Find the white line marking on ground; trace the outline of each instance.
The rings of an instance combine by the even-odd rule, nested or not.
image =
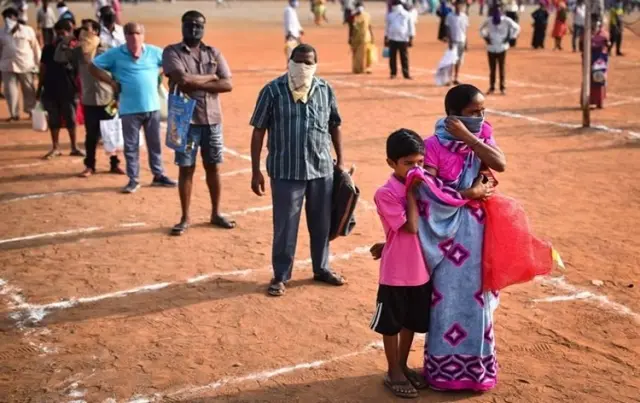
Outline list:
[[[581,128],[581,124],[566,123],[542,119],[526,115],[493,109],[487,109],[487,112],[497,115],[517,119],[521,119],[536,123],[551,125],[559,127],[574,129]],[[409,93],[405,91],[395,91],[385,88],[374,86],[365,86],[340,80],[333,79],[331,82],[335,82],[340,84],[369,89],[384,93],[395,94],[411,98],[422,100],[430,100],[433,98],[417,94]],[[608,127],[609,126],[595,124],[590,127],[593,129],[613,133],[621,134],[626,133],[631,137],[636,139],[640,138],[640,132],[630,131],[626,131],[621,129]]]
[[[227,172],[221,173],[220,176],[223,177],[234,176],[247,173],[249,173],[253,170],[250,168],[244,168],[246,169],[241,169]],[[206,175],[204,175],[203,174],[202,179],[206,179]]]
[[[2,200],[1,203],[10,203],[20,201],[28,200],[39,199],[47,197],[60,196],[65,195],[76,194],[79,192],[72,190],[68,191],[46,193],[34,194],[23,196],[18,197],[10,199]]]
[[[640,323],[640,315],[632,310],[628,307],[619,303],[611,301],[607,296],[595,294],[585,289],[579,288],[569,283],[562,277],[549,278],[547,277],[537,277],[537,281],[574,294],[570,296],[556,297],[549,297],[552,298],[556,298],[549,301],[543,298],[536,302],[551,302],[568,301],[576,299],[589,300],[598,302],[603,308],[607,308],[622,315],[631,317]],[[571,299],[567,299],[570,297],[574,297]]]
[[[585,291],[586,292],[582,292],[570,295],[558,296],[549,297],[534,299],[531,301],[536,302],[561,302],[568,301],[581,300],[588,299],[594,297],[593,293]]]
[[[42,161],[44,162],[39,162],[29,163],[19,164],[0,166],[0,170],[9,169],[15,169],[31,167],[46,165],[52,165],[50,164],[54,161]],[[73,159],[71,160],[64,160],[71,163],[78,163],[83,161],[83,159]]]
[[[27,324],[36,324],[44,319],[50,312],[60,310],[68,309],[82,304],[86,304],[104,300],[125,297],[133,294],[160,290],[171,285],[177,285],[183,283],[187,283],[191,284],[204,281],[214,277],[243,276],[256,272],[270,271],[272,266],[268,266],[261,269],[250,269],[221,272],[207,273],[186,279],[180,282],[164,282],[145,285],[129,289],[98,295],[91,297],[82,297],[78,298],[74,297],[61,301],[45,304],[29,304],[22,300],[12,306],[12,313],[8,316],[17,322],[18,327],[22,328]],[[361,246],[349,252],[330,256],[328,261],[332,261],[348,260],[355,255],[361,255],[369,253],[370,246]],[[311,264],[311,258],[301,260],[297,260],[294,264],[297,266],[307,266]]]
[[[0,244],[3,244],[17,242],[36,239],[51,237],[63,236],[76,234],[83,233],[88,233],[97,231],[103,229],[103,227],[88,227],[86,228],[81,228],[62,231],[30,235],[26,236],[7,239],[0,240]]]
[[[268,211],[272,210],[273,206],[271,205],[267,205],[269,206],[254,207],[239,211],[232,212],[223,214],[225,216],[242,216],[253,213],[259,212]]]
[[[263,381],[283,375],[302,370],[317,368],[330,364],[334,362],[351,358],[368,353],[374,350],[379,350],[383,347],[381,341],[376,341],[370,343],[360,350],[345,354],[332,357],[327,359],[308,362],[287,366],[265,371],[252,373],[238,377],[223,378],[203,386],[196,386],[186,387],[173,392],[157,393],[151,396],[144,397],[139,395],[134,397],[127,403],[139,402],[137,403],[159,401],[164,398],[181,399],[192,397],[199,394],[215,390],[228,385],[238,384],[250,381]]]
[[[556,92],[551,92],[525,95],[520,97],[522,99],[530,99],[541,98],[551,96],[555,97],[557,96],[568,95],[578,93],[581,91],[579,90],[575,90],[571,91],[565,90],[564,91]]]

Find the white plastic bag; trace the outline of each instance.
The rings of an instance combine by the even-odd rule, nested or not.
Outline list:
[[[165,86],[161,84],[161,85],[158,86],[158,95],[160,103],[160,115],[161,121],[166,121],[168,117],[168,99],[169,93]]]
[[[125,149],[124,148],[124,144],[122,122],[119,117],[107,120],[100,120],[100,127],[103,143],[103,147],[106,153],[111,153]]]
[[[40,102],[38,102],[35,107],[32,111],[32,130],[37,131],[45,132],[48,130],[47,117],[46,113],[43,108]]]
[[[437,86],[441,86],[448,85],[451,81],[451,71],[452,67],[456,64],[458,60],[458,56],[457,45],[454,45],[452,48],[447,50],[440,61],[435,75],[435,82]]]

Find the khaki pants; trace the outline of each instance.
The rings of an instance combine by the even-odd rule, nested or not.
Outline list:
[[[6,98],[10,115],[12,117],[19,117],[19,86],[22,92],[23,108],[25,113],[31,113],[35,106],[36,102],[34,80],[34,73],[24,73],[2,72],[2,79],[4,90],[4,94]]]

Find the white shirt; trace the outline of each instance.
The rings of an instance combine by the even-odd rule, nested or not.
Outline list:
[[[290,5],[285,8],[284,19],[284,31],[285,37],[290,33],[294,38],[299,39],[303,30],[299,21],[296,9]]]
[[[584,4],[578,5],[576,7],[574,13],[574,17],[573,19],[574,25],[585,27],[586,11],[586,4],[582,3]]]
[[[467,15],[463,12],[458,15],[454,12],[448,14],[445,21],[445,25],[448,27],[449,31],[450,38],[452,42],[465,43],[467,38],[467,31],[469,27],[469,19]]]
[[[40,62],[41,52],[34,29],[26,25],[18,24],[18,29],[13,33],[7,31],[6,27],[0,31],[0,71],[4,72],[23,73],[30,73],[35,71]]]
[[[517,37],[520,32],[520,26],[511,19],[503,15],[499,24],[498,25],[494,25],[491,18],[486,19],[480,28],[480,33],[483,38],[489,38],[490,42],[487,46],[487,51],[491,53],[501,53],[507,51],[509,48],[508,38],[512,39]]]
[[[413,24],[411,15],[408,11],[407,12],[401,4],[393,7],[391,12],[386,16],[385,37],[389,40],[397,42],[409,42],[412,37],[415,36],[415,25]]]
[[[104,25],[101,25],[100,36],[101,43],[108,48],[112,48],[117,47],[126,43],[123,27],[115,23],[113,32],[109,31]]]

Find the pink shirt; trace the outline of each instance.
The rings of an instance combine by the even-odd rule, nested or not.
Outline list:
[[[437,176],[441,179],[448,182],[457,180],[464,166],[466,155],[451,151],[441,144],[437,137],[434,135],[425,140],[425,166],[431,167],[438,170]],[[485,122],[479,137],[488,145],[492,146],[496,146],[491,125],[487,122]]]
[[[387,183],[378,189],[375,194],[374,199],[385,233],[386,241],[382,254],[380,268],[380,284],[394,286],[419,286],[424,284],[429,280],[429,276],[419,240],[418,235],[403,231],[401,227],[407,222],[406,212],[407,206],[406,189],[404,184],[397,177],[391,176]]]

